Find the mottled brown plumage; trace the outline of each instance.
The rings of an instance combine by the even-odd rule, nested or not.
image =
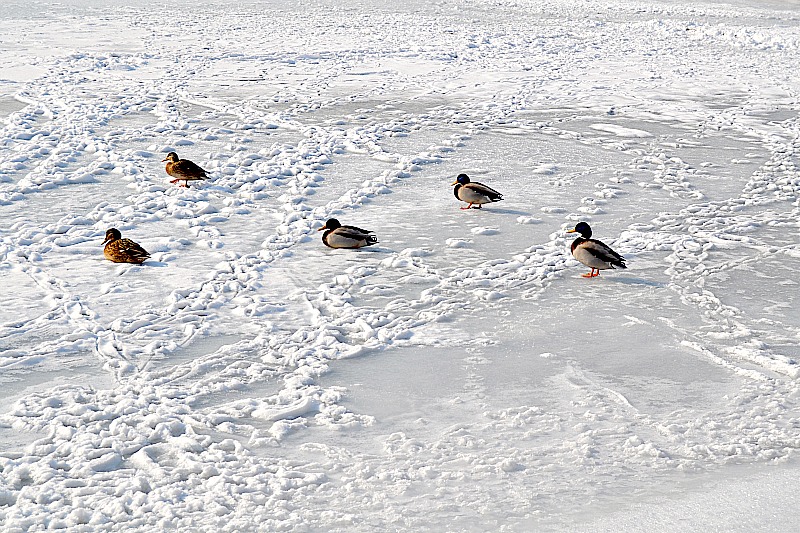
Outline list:
[[[170,152],[162,162],[167,162],[166,167],[167,174],[175,179],[171,180],[170,183],[176,183],[180,181],[184,181],[183,187],[188,187],[188,181],[204,180],[208,178],[206,171],[192,161],[184,159],[179,159],[178,155],[174,152]]]
[[[104,256],[109,260],[116,263],[126,263],[141,264],[150,257],[149,253],[137,243],[127,238],[123,239],[119,230],[112,228],[107,230],[104,242]]]

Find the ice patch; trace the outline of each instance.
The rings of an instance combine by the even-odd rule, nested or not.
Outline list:
[[[634,128],[629,128],[617,125],[617,124],[598,123],[590,125],[590,128],[595,130],[613,134],[618,137],[633,138],[648,138],[653,136],[652,134],[646,131]]]

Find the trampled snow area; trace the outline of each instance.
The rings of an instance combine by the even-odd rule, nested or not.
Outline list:
[[[684,3],[542,0],[149,2],[3,0],[0,17],[0,530],[272,532],[796,531],[800,438],[800,118],[800,11],[796,2]],[[627,258],[629,267],[584,280],[585,267],[569,256],[570,228],[580,220]],[[380,244],[359,251],[326,249],[317,230],[330,217],[377,232]],[[450,184],[462,172],[503,192],[504,202],[462,211]],[[101,242],[112,226],[153,254],[142,267],[104,260]],[[213,178],[187,189],[170,184],[161,161],[170,150],[203,166]]]

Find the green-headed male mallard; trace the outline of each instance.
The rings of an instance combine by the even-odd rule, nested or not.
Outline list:
[[[571,251],[573,256],[579,261],[592,269],[590,273],[581,275],[584,277],[594,277],[599,276],[599,271],[605,269],[619,268],[623,269],[627,268],[625,264],[625,259],[605,244],[600,241],[595,239],[591,239],[592,231],[588,223],[584,222],[580,222],[574,228],[566,233],[580,233],[581,237],[574,240],[571,245]]]
[[[455,185],[454,194],[456,198],[469,204],[467,207],[461,207],[462,210],[472,208],[474,204],[476,209],[480,209],[482,204],[491,203],[503,200],[502,194],[488,186],[477,182],[471,182],[468,175],[461,173],[451,185]]]
[[[109,260],[116,263],[126,263],[141,264],[150,257],[149,253],[137,243],[129,239],[121,237],[121,232],[115,228],[111,228],[106,231],[105,239],[103,243],[104,247],[104,256]]]
[[[162,162],[167,162],[166,169],[167,174],[175,179],[171,180],[170,183],[176,183],[182,180],[184,183],[183,187],[188,187],[188,181],[204,180],[208,178],[206,171],[192,161],[184,159],[179,159],[178,155],[174,152],[170,152]]]
[[[377,237],[370,231],[353,226],[343,225],[335,218],[330,218],[323,227],[318,229],[318,231],[326,230],[322,237],[322,242],[327,246],[333,248],[349,248],[354,249],[373,245],[378,243]]]

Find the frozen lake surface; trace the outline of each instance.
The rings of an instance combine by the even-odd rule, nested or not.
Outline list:
[[[800,439],[800,161],[800,7],[797,2],[664,3],[591,0],[384,2],[114,2],[9,0],[0,5],[0,377],[0,520],[4,532],[64,529],[71,531],[525,532],[536,531],[790,531],[796,527]],[[586,269],[569,255],[570,230],[579,220],[591,223],[595,235],[626,257],[629,267],[584,280]],[[376,231],[380,244],[358,251],[326,249],[317,230],[330,218]],[[504,193],[505,201],[465,211],[450,185],[461,172]],[[110,263],[100,245],[112,226],[152,255],[142,266]],[[212,178],[187,189],[170,184],[161,161],[171,150],[207,169]]]

